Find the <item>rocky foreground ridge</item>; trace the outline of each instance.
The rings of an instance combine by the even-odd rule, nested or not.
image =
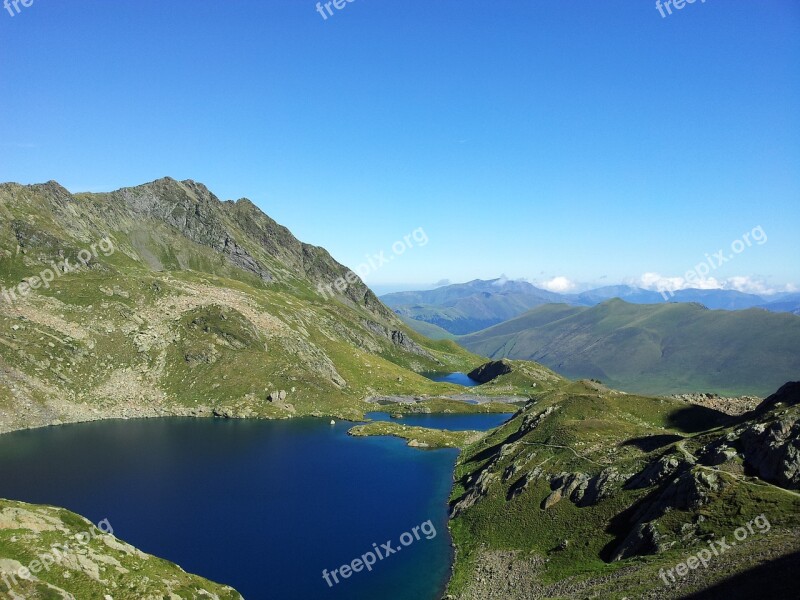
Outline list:
[[[800,563],[800,382],[790,382],[744,415],[731,415],[676,399],[642,397],[616,393],[582,381],[569,388],[539,395],[502,427],[466,449],[459,460],[451,505],[452,527],[458,556],[448,596],[453,599],[620,598],[679,599],[718,586],[727,591],[701,597],[746,598],[769,590],[774,598],[793,598],[795,592],[780,573]],[[693,567],[676,573],[675,567],[706,548],[715,548],[718,540],[737,541],[711,558],[707,567]]]
[[[82,600],[93,598],[108,600],[175,600],[190,598],[210,600],[241,600],[242,596],[233,589],[185,572],[177,565],[144,553],[114,536],[112,524],[105,520],[97,525],[64,509],[0,500],[0,594],[13,600],[55,599]]]

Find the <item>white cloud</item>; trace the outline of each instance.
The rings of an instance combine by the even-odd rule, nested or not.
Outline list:
[[[667,277],[653,272],[649,272],[642,275],[635,284],[645,289],[661,291],[675,291],[689,288],[700,289],[723,289],[723,283],[713,277],[704,278],[696,277],[689,280],[679,276],[673,277]]]
[[[732,289],[743,292],[760,295],[769,295],[781,292],[792,292],[796,291],[795,285],[787,284],[782,287],[769,285],[765,280],[746,276],[735,276],[727,279],[725,283],[725,289]]]
[[[570,292],[576,288],[576,284],[564,276],[556,276],[549,280],[539,283],[539,286],[551,292],[562,293]]]
[[[509,281],[509,279],[505,274],[501,274],[499,278],[492,284],[500,288],[502,286]]]
[[[712,277],[697,277],[689,279],[682,277],[668,277],[652,272],[646,272],[639,279],[634,281],[633,284],[648,290],[665,291],[676,291],[686,289],[719,289],[732,290],[759,295],[768,295],[784,291],[793,291],[794,287],[791,283],[781,288],[770,285],[764,279],[747,276],[734,276],[723,279],[719,279]]]

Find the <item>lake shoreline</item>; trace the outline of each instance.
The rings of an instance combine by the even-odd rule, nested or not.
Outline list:
[[[447,412],[447,414],[473,414],[467,407],[483,406],[494,403],[509,405],[501,409],[481,411],[474,414],[511,414],[512,398],[465,395],[459,395],[434,397],[406,396],[377,396],[366,399],[364,409],[360,417],[335,412],[289,413],[279,415],[261,414],[246,411],[238,412],[225,408],[213,408],[208,406],[192,407],[174,406],[170,407],[126,406],[116,406],[100,411],[95,408],[87,408],[70,415],[64,415],[30,423],[12,423],[0,422],[0,435],[19,431],[32,430],[63,425],[113,420],[153,419],[178,417],[197,418],[248,419],[271,421],[279,421],[305,417],[328,418],[357,423],[378,406],[390,406],[378,403],[377,399],[402,398],[397,404],[412,405],[440,399],[463,403],[465,410],[461,412]],[[523,401],[522,397],[514,397],[513,403]],[[428,413],[427,407],[423,407],[422,413]],[[469,402],[466,397],[475,400]]]
[[[158,439],[168,442],[171,448],[186,448],[181,441],[186,431],[230,432],[220,437],[220,443],[227,439],[238,440],[234,443],[240,447],[243,439],[255,440],[263,437],[256,432],[266,430],[258,423],[268,423],[268,419],[228,419],[218,418],[218,427],[208,428],[211,424],[199,426],[200,421],[197,416],[187,415],[161,419],[162,424],[153,423],[154,429],[145,422],[154,420],[150,418],[107,419],[102,424],[99,419],[94,422],[101,425],[109,425],[111,429],[94,427],[90,421],[82,423],[89,429],[82,428],[68,434],[69,428],[58,428],[62,430],[49,433],[41,439],[48,451],[40,450],[35,463],[29,463],[29,458],[18,455],[14,449],[8,456],[11,463],[25,464],[24,471],[32,475],[18,480],[13,475],[15,467],[6,466],[8,470],[7,484],[2,496],[26,502],[62,507],[89,518],[97,518],[98,513],[105,517],[106,510],[115,523],[119,522],[119,531],[138,531],[141,522],[147,525],[147,518],[143,522],[137,515],[141,512],[141,508],[131,508],[137,505],[146,506],[147,502],[142,503],[125,501],[120,505],[118,501],[107,498],[98,501],[82,494],[63,493],[59,490],[64,489],[46,474],[55,469],[53,473],[69,472],[74,478],[73,469],[66,466],[70,464],[76,465],[75,456],[80,456],[80,464],[83,464],[84,456],[92,463],[104,464],[106,460],[115,465],[125,464],[125,461],[109,459],[105,454],[123,456],[131,452],[125,448],[149,447],[145,454],[151,457],[144,462],[150,469],[155,464],[162,465],[161,458],[153,464],[153,456],[171,456],[175,453],[165,454],[159,448]],[[424,477],[428,482],[427,486],[419,489],[431,489],[430,493],[419,496],[417,517],[410,519],[399,514],[400,519],[394,518],[395,524],[390,526],[382,533],[383,527],[375,528],[373,535],[381,536],[399,532],[413,524],[416,519],[424,519],[434,515],[439,515],[435,520],[445,543],[440,545],[438,567],[429,573],[408,590],[415,589],[419,592],[423,584],[428,585],[417,597],[435,599],[441,598],[449,583],[455,559],[455,547],[450,529],[449,512],[449,500],[454,484],[454,463],[461,448],[451,448],[443,454],[432,452],[400,452],[395,440],[385,437],[383,441],[377,438],[364,438],[364,446],[358,441],[356,446],[346,443],[342,446],[343,440],[351,436],[340,437],[348,430],[350,421],[331,424],[329,429],[326,419],[318,417],[306,417],[291,420],[297,421],[298,430],[284,420],[285,425],[277,425],[281,420],[274,420],[278,429],[267,428],[268,433],[275,430],[276,440],[292,441],[288,448],[281,443],[281,448],[287,451],[286,456],[294,455],[295,449],[305,448],[306,455],[321,456],[323,461],[334,464],[353,456],[371,457],[368,461],[375,461],[375,451],[379,449],[378,456],[385,454],[391,464],[403,465],[401,479],[411,477],[410,481],[416,481],[419,475],[417,469],[424,464],[423,472],[429,473]],[[158,539],[137,533],[137,535],[130,534],[132,544],[156,556],[160,556],[186,567],[189,572],[200,573],[212,580],[227,582],[246,596],[246,587],[242,589],[241,580],[236,577],[224,576],[212,569],[208,570],[202,567],[202,563],[193,563],[196,557],[189,560],[186,556],[193,556],[191,550],[181,558],[181,554],[168,551],[159,545],[163,540],[152,543],[148,540]],[[41,427],[20,431],[25,437],[5,442],[6,448],[32,448],[29,443],[21,440],[38,440],[45,429]],[[335,448],[342,448],[346,452],[342,455],[332,452],[315,453],[314,446],[308,446],[306,440],[310,441],[309,434],[315,431],[322,434],[321,440],[326,444],[333,443]],[[222,469],[223,474],[231,468],[234,470],[242,468],[242,461],[232,460],[223,456],[213,459]],[[192,464],[208,464],[209,457],[216,454],[208,447],[201,456],[208,456],[203,459],[196,457],[189,459]],[[253,458],[258,456],[258,452],[253,453],[253,448],[249,448],[246,453],[252,457],[246,460],[246,464],[261,464],[261,461],[253,462]],[[377,465],[383,464],[382,459],[371,467],[368,472],[375,473],[386,471]],[[275,448],[271,433],[266,439],[264,448]],[[195,471],[193,467],[187,470],[181,467],[180,472],[190,476]],[[136,488],[143,491],[143,498],[146,498],[149,487],[140,485]],[[91,448],[107,448],[101,455],[96,455]],[[131,482],[124,484],[123,497],[127,496]],[[406,490],[417,489],[414,485],[402,484],[401,488]],[[395,468],[390,470],[393,474],[389,480],[396,480],[398,472]],[[275,458],[272,462],[279,465],[283,465],[283,458]],[[149,432],[162,432],[151,441]],[[57,455],[59,466],[53,466],[51,459]],[[111,506],[123,506],[121,515],[115,508],[112,512]],[[328,473],[322,477],[329,477],[331,470],[321,469],[319,473]],[[92,472],[110,470],[102,468],[88,468]],[[218,550],[222,553],[227,552],[224,542]],[[53,440],[61,440],[61,446],[52,446]],[[241,480],[238,475],[230,477],[230,482]],[[187,454],[185,450],[177,451],[178,456]],[[94,440],[86,445],[78,440]],[[67,453],[54,450],[55,447],[63,448]],[[139,444],[130,445],[132,440],[140,440]],[[137,453],[137,464],[143,458]],[[246,581],[250,576],[247,570],[244,576]],[[270,450],[267,455],[275,455],[275,450]],[[75,446],[68,440],[74,440],[79,443]],[[373,583],[367,583],[368,586],[378,584],[378,579]],[[125,523],[124,519],[129,517],[134,519]],[[253,595],[251,590],[250,597],[261,597],[257,594]],[[232,510],[232,514],[240,514],[240,511]],[[175,425],[168,424],[172,420],[176,421]],[[318,458],[313,458],[313,464],[317,463]],[[441,553],[446,546],[446,555]],[[165,517],[169,521],[169,510]],[[149,433],[143,437],[142,431]],[[392,486],[400,485],[395,481]],[[107,492],[104,487],[102,496]],[[109,443],[100,443],[106,439]],[[486,426],[491,426],[491,419]],[[240,432],[235,434],[231,436],[231,432]],[[45,490],[38,493],[34,490]],[[279,543],[273,540],[272,545]],[[317,560],[321,565],[326,563]],[[279,471],[286,467],[278,467]],[[206,434],[202,439],[208,439]],[[368,532],[367,537],[373,537]],[[426,553],[430,551],[419,549]],[[128,440],[122,443],[122,439]]]

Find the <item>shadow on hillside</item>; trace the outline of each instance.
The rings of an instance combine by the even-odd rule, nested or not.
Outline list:
[[[730,416],[716,410],[701,406],[696,405],[692,405],[679,409],[668,415],[667,419],[668,425],[685,433],[697,433],[717,427],[728,425],[733,423],[734,419]]]
[[[498,453],[499,453],[503,445],[516,440],[512,440],[513,435],[492,446],[486,448],[481,451],[469,459],[466,463],[475,463],[483,461],[493,457]],[[518,439],[521,436],[517,436]]]
[[[607,563],[611,563],[615,555],[623,543],[636,525],[638,521],[637,517],[645,510],[645,507],[653,503],[663,493],[663,488],[659,486],[649,492],[623,511],[611,518],[605,530],[609,534],[615,537],[601,549],[599,555],[602,560]],[[652,552],[644,551],[643,554],[656,553],[654,548]]]
[[[753,598],[767,598],[774,600],[794,599],[798,597],[797,581],[794,576],[800,569],[800,552],[795,552],[738,574],[704,591],[682,597],[682,600],[749,600]]]
[[[624,446],[633,446],[644,452],[650,452],[684,439],[682,436],[671,434],[665,434],[661,435],[655,435],[632,438],[625,441],[620,445]]]

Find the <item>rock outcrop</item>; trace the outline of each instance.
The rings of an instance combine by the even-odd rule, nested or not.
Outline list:
[[[491,361],[480,366],[475,369],[468,374],[470,378],[482,384],[488,383],[500,376],[511,373],[513,369],[510,361],[504,359],[497,361]]]
[[[757,473],[759,477],[788,489],[800,489],[800,418],[787,416],[767,424],[763,423],[749,426],[741,433],[740,440],[746,466]]]

